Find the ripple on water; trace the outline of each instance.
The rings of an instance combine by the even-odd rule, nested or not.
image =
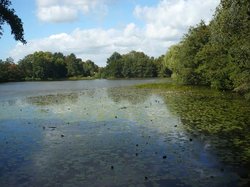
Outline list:
[[[188,132],[180,116],[176,115],[168,105],[164,98],[156,93],[128,88],[114,88],[110,89],[92,89],[79,92],[54,94],[16,99],[12,102],[1,101],[0,132],[0,186],[14,186],[18,185],[39,186],[46,184],[50,186],[64,185],[83,186],[134,186],[138,185],[146,186],[238,186],[242,178],[235,171],[233,166],[223,164],[218,158],[214,144],[215,139]]]

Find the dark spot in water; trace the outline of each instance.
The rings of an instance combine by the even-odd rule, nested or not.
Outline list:
[[[63,138],[64,136],[62,133],[61,137]]]
[[[158,152],[155,152],[155,154],[158,154]]]
[[[67,122],[68,125],[71,123]]]
[[[163,159],[166,159],[168,157],[165,155],[164,154]]]
[[[45,126],[43,126],[43,130],[45,130]]]
[[[244,169],[240,169],[238,172],[239,176],[244,179],[248,178],[248,171]]]
[[[138,147],[138,144],[135,145]]]
[[[111,170],[115,169],[114,168],[114,166],[111,166]]]
[[[224,168],[221,168],[220,171],[223,172],[224,172]]]
[[[136,156],[138,156],[138,153],[136,153]]]
[[[8,144],[8,141],[6,141],[6,144]]]
[[[145,143],[148,144],[148,142]]]
[[[117,116],[114,117],[117,118]]]
[[[210,176],[210,178],[214,178],[214,176]]]
[[[176,127],[177,127],[177,125],[173,126]]]
[[[68,110],[71,110],[69,107]]]
[[[145,176],[145,180],[148,180],[148,178],[149,177]]]
[[[22,111],[22,109],[19,110]]]
[[[31,122],[28,122],[28,124],[31,124]]]
[[[122,107],[119,109],[127,109],[127,107]]]
[[[189,141],[193,141],[192,137],[191,139],[190,137]]]

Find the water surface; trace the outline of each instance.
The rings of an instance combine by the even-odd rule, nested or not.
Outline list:
[[[189,129],[194,127],[184,114],[193,115],[182,110],[189,108],[185,101],[193,96],[178,97],[178,93],[171,93],[167,91],[157,91],[127,87],[136,84],[157,81],[155,80],[118,80],[114,81],[100,80],[89,81],[41,82],[10,83],[0,85],[0,177],[0,186],[132,186],[240,186],[247,185],[248,179],[248,169],[236,159],[231,162],[223,160],[221,154],[233,154],[230,158],[234,158],[233,151],[229,148],[215,146],[225,144],[224,140],[217,137],[206,136],[205,134],[193,133]],[[208,105],[211,100],[203,101],[203,106]],[[197,115],[191,118],[196,121]],[[188,100],[190,104],[196,102]],[[233,117],[225,116],[230,119]]]

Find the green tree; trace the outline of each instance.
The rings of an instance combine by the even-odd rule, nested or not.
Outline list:
[[[174,80],[178,79],[180,71],[179,73],[179,69],[181,68],[177,67],[181,65],[180,61],[179,63],[180,58],[179,57],[181,45],[179,44],[175,44],[177,45],[174,45],[170,47],[165,55],[164,60],[164,66],[168,68],[172,71],[172,75],[171,76]]]
[[[156,67],[156,73],[157,77],[171,77],[172,72],[165,64],[165,57],[166,56],[162,55],[161,56],[155,59],[153,59],[154,61],[154,63]]]
[[[0,61],[0,82],[5,82],[9,80],[8,67],[9,66],[5,61],[1,60]]]
[[[39,51],[41,52],[35,52],[33,55],[33,65],[32,63],[33,67],[32,65],[33,69],[33,77],[36,79],[40,79],[44,80],[46,77],[45,73],[45,69],[43,57],[43,52]]]
[[[55,53],[53,54],[54,68],[54,78],[66,78],[67,76],[67,70],[66,66],[65,57],[62,53]]]
[[[15,39],[15,40],[20,41],[24,44],[26,43],[26,39],[25,41],[24,36],[23,24],[20,18],[15,14],[15,10],[10,8],[11,4],[10,0],[0,0],[0,38],[2,34],[3,36],[3,30],[2,25],[6,22],[10,25],[11,29],[11,34],[13,34]]]
[[[89,60],[85,61],[87,62],[82,62],[82,64],[83,76],[87,77],[90,76],[92,77],[96,75],[97,72],[98,74],[99,68],[93,61]]]
[[[153,59],[141,52],[132,51],[128,53],[123,55],[121,55],[115,51],[107,61],[107,65],[105,69],[107,78],[108,77],[123,78],[132,78],[155,77],[157,76],[156,67],[156,66]]]
[[[12,58],[8,58],[4,61],[0,60],[0,82],[15,81],[19,81],[23,79],[23,74],[17,65],[15,64],[13,59]]]
[[[156,77],[156,67],[154,63],[153,62],[153,58],[151,58],[142,52],[131,51],[130,53],[124,55],[124,64],[127,64],[127,66],[130,70],[130,77],[134,78],[139,77],[141,78],[146,77]]]
[[[0,60],[0,82],[14,81],[27,80],[51,80],[65,78],[72,76],[99,76],[95,74],[97,74],[100,68],[93,62],[89,60],[85,62],[75,56],[73,53],[65,57],[62,53],[55,53],[39,51],[32,54],[27,55],[16,64],[15,64],[13,59],[9,58],[5,60],[7,61]]]
[[[188,32],[175,50],[178,49],[176,52],[178,53],[171,57],[171,58],[175,57],[174,62],[170,62],[172,67],[175,72],[176,79],[182,83],[187,84],[201,84],[202,82],[200,74],[196,71],[202,62],[203,61],[196,60],[196,56],[199,51],[209,42],[210,34],[210,32],[208,27],[202,20],[200,24],[199,24],[195,27],[191,27]]]
[[[216,50],[220,50],[220,52],[216,51],[218,58],[224,59],[223,65],[227,76],[219,80],[221,83],[226,81],[230,83],[230,88],[226,85],[225,89],[234,89],[239,92],[244,94],[245,93],[250,92],[250,47],[249,43],[250,39],[250,2],[247,0],[236,1],[234,0],[222,0],[219,6],[216,11],[215,17],[211,23],[211,39],[210,46]],[[213,63],[215,62],[209,59],[207,62]]]
[[[18,62],[18,65],[21,71],[23,72],[25,79],[32,79],[33,77],[33,55],[31,54],[26,56]]]
[[[81,59],[77,59],[75,55],[76,54],[71,53],[70,55],[66,56],[65,60],[67,69],[67,76],[71,77],[76,76],[82,75],[81,74],[82,70],[80,64],[82,61]]]
[[[185,36],[180,43],[170,48],[165,57],[165,63],[173,72],[172,77],[180,81],[185,84],[197,84],[208,85],[215,88],[223,90],[233,90],[245,95],[246,97],[250,99],[250,47],[249,43],[250,39],[250,1],[246,0],[222,0],[220,4],[217,8],[214,17],[208,26],[202,22],[195,27],[190,28],[189,32]]]
[[[123,77],[122,74],[122,69],[123,65],[122,61],[122,57],[118,52],[114,52],[107,60],[107,65],[105,69],[106,73],[105,73],[107,77],[112,77],[119,78]]]

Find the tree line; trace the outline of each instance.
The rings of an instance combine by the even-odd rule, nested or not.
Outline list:
[[[171,71],[163,64],[164,58],[163,54],[161,57],[155,59],[146,55],[142,52],[131,51],[130,53],[122,55],[115,51],[107,60],[107,66],[103,68],[98,67],[95,63],[88,59],[85,63],[82,59],[76,57],[73,53],[67,56],[66,56],[59,52],[55,53],[39,51],[32,54],[28,55],[22,59],[16,64],[12,58],[8,58],[4,61],[0,59],[0,82],[16,81],[33,80],[51,80],[64,79],[73,77],[80,78],[84,77],[107,78],[141,78],[162,77],[171,76]]]
[[[191,27],[188,32],[179,43],[170,48],[165,55],[164,63],[173,73],[172,78],[184,84],[197,85],[203,85],[222,90],[233,90],[244,95],[250,99],[250,19],[250,1],[246,0],[221,0],[220,4],[217,8],[213,18],[207,26],[202,20],[196,27]]]
[[[164,56],[163,55],[158,58],[156,58],[150,57],[142,52],[131,51],[131,52],[122,55],[117,52],[114,52],[107,60],[107,64],[105,68],[101,69],[100,74],[101,77],[108,78],[142,78],[163,77],[170,77],[172,72],[163,64],[164,60]]]
[[[99,67],[95,63],[88,59],[85,63],[82,59],[76,57],[73,53],[67,56],[66,56],[59,52],[57,53],[45,52],[39,51],[41,52],[36,52],[25,57],[16,64],[11,58],[8,58],[4,61],[0,59],[0,81],[3,82],[12,81],[35,80],[48,80],[63,79],[71,77],[93,77],[99,72]]]

